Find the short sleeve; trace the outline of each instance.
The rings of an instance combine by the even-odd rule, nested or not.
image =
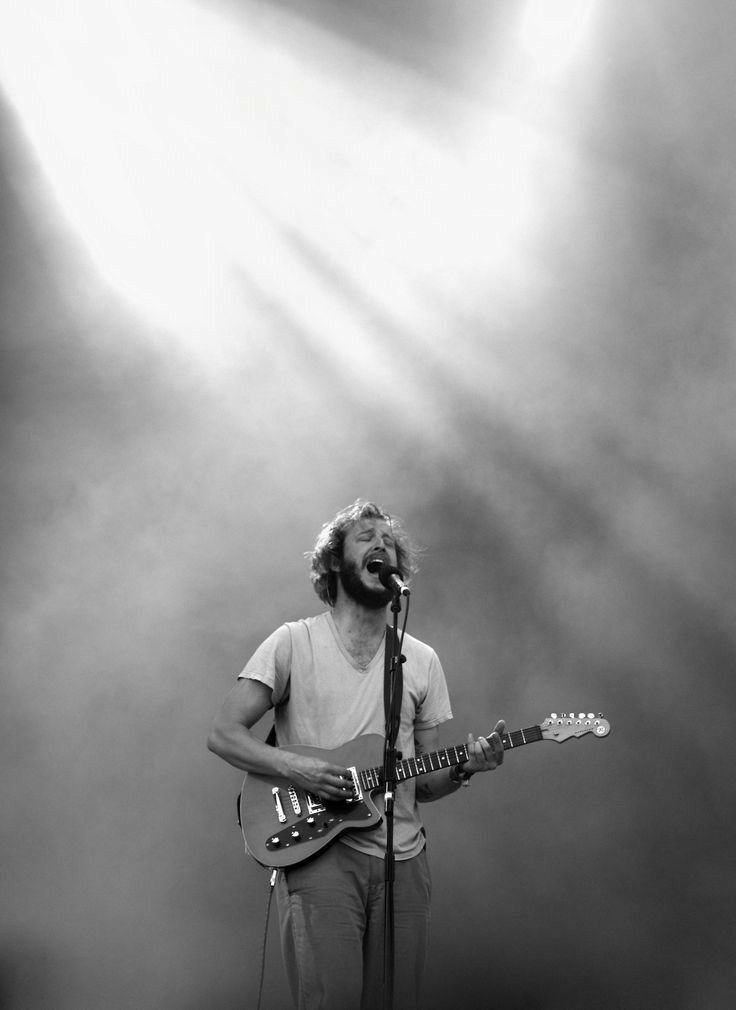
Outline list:
[[[432,650],[427,670],[427,677],[426,690],[416,713],[415,727],[419,729],[429,729],[452,719],[452,713],[449,694],[443,669],[436,653]]]
[[[291,666],[291,657],[292,649],[290,632],[285,624],[275,631],[260,645],[239,675],[237,679],[252,679],[263,683],[272,690],[272,700],[275,707],[288,695]]]

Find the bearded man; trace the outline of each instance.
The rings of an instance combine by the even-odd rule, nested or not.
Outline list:
[[[417,552],[399,520],[372,502],[359,499],[323,526],[311,554],[311,579],[318,597],[329,608],[318,616],[284,624],[265,640],[243,669],[214,722],[208,741],[209,749],[240,770],[283,778],[325,802],[343,802],[354,786],[350,769],[323,757],[289,750],[300,744],[331,751],[364,734],[385,734],[384,687],[386,612],[394,592],[379,579],[384,564],[408,583],[417,570]],[[384,982],[384,897],[387,836],[385,820],[372,830],[345,831],[313,859],[279,870],[276,883],[283,956],[297,1010],[379,1010]],[[419,803],[437,800],[465,785],[474,773],[494,769],[502,762],[504,722],[500,720],[489,738],[468,736],[468,761],[399,782],[393,806],[393,906],[395,951],[392,1000],[394,1010],[417,1010],[428,945],[431,883]],[[418,757],[439,748],[439,726],[453,717],[444,674],[435,650],[407,634],[402,639],[403,681],[397,748],[403,759]],[[251,729],[272,708],[278,747],[268,746]]]

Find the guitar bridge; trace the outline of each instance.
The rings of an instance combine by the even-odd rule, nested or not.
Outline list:
[[[311,815],[325,811],[325,806],[317,795],[307,791],[305,794],[308,813]]]

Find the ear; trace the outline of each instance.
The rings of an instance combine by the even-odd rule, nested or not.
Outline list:
[[[330,559],[329,570],[333,572],[339,572],[341,568],[341,558],[337,557],[332,551],[330,554]]]

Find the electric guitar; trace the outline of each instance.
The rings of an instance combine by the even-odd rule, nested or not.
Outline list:
[[[383,760],[384,738],[376,733],[358,737],[336,749],[326,751],[304,745],[285,748],[295,753],[310,755],[349,768],[352,778],[352,794],[343,801],[326,801],[281,777],[254,773],[247,773],[239,799],[239,817],[247,850],[259,863],[270,868],[289,867],[311,859],[339,837],[343,831],[376,828],[383,818],[372,796],[383,788]],[[542,740],[558,742],[588,734],[603,737],[610,733],[610,724],[601,715],[552,713],[542,724],[502,734],[504,751]],[[469,760],[468,745],[461,744],[419,756],[398,761],[396,767],[397,783]]]

